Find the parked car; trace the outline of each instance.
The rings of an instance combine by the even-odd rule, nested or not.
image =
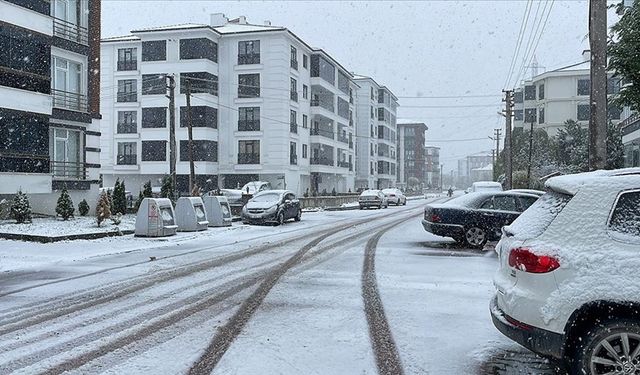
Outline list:
[[[242,189],[220,189],[221,193],[225,196],[231,205],[244,205],[244,201],[242,199],[243,195],[253,195],[266,190],[271,190],[271,185],[269,182],[261,181],[251,181],[243,185]]]
[[[387,199],[384,194],[381,190],[374,189],[370,189],[362,192],[359,197],[359,205],[360,209],[369,208],[369,207],[386,208],[388,207],[388,203]]]
[[[498,182],[490,181],[479,181],[472,184],[470,192],[494,191],[503,191],[502,185]]]
[[[296,221],[300,221],[302,212],[300,203],[294,193],[288,190],[267,190],[258,193],[249,200],[242,210],[241,215],[242,222],[246,224],[271,223],[278,225],[284,224],[287,220],[292,219]]]
[[[518,216],[536,201],[539,197],[533,194],[508,192],[482,192],[470,193],[440,204],[430,204],[425,207],[422,223],[425,230],[439,236],[451,237],[459,243],[474,248],[483,248],[487,241],[499,240],[502,226],[511,224]]]
[[[386,188],[388,189],[383,189],[382,192],[385,196],[389,204],[393,204],[397,206],[400,205],[406,205],[406,197],[403,192],[399,189],[395,188]]]
[[[500,267],[494,278],[496,293],[490,308],[494,324],[502,333],[531,350],[544,356],[564,360],[571,374],[637,374],[640,368],[640,278],[638,274],[640,267],[640,168],[613,171],[601,171],[550,178],[545,185],[549,191],[511,225],[503,229],[503,236],[496,249],[499,255]]]

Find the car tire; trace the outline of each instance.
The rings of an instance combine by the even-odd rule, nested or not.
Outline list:
[[[361,204],[359,207],[360,210],[363,210],[364,208]]]
[[[406,203],[406,198],[403,203],[404,206],[406,206],[407,202]]]
[[[472,248],[477,249],[483,249],[488,239],[488,234],[486,230],[478,226],[470,226],[465,229],[464,237],[466,245]]]
[[[636,358],[629,359],[630,353],[634,353],[635,349],[640,347],[640,321],[625,319],[616,319],[598,322],[595,327],[591,327],[583,336],[578,338],[579,345],[576,348],[573,356],[574,360],[569,365],[571,375],[586,374],[599,375],[609,373],[628,373],[623,371],[629,369],[636,369],[636,372],[627,372],[630,373],[636,373],[640,365],[640,356],[636,354]],[[611,361],[612,364],[591,363],[594,358],[600,358]],[[619,359],[616,359],[604,346],[607,342],[616,353]],[[623,344],[623,336],[627,336],[627,345]],[[628,345],[627,349],[624,348]]]
[[[276,221],[276,225],[283,225],[285,221],[284,212],[282,211],[280,211],[277,215]]]
[[[294,218],[295,221],[298,222],[301,220],[301,216],[302,212],[301,209],[299,209],[296,216]]]

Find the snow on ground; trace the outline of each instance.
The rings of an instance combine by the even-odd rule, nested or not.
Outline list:
[[[34,218],[32,223],[16,224],[14,220],[4,220],[0,221],[0,233],[25,234],[47,236],[57,236],[92,233],[100,233],[121,230],[133,230],[135,227],[135,215],[130,214],[122,216],[120,225],[114,225],[111,220],[107,220],[98,227],[95,216],[84,216],[73,217],[66,221],[58,218],[49,217],[45,218]]]

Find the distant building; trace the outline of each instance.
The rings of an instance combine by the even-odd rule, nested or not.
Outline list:
[[[480,152],[478,153],[467,156],[463,159],[458,160],[458,179],[457,183],[458,187],[470,186],[474,182],[484,180],[484,178],[479,179],[480,173],[472,173],[473,170],[477,170],[492,165],[493,161],[493,154],[490,152]],[[492,181],[492,178],[488,179]]]
[[[398,155],[399,159],[398,166],[398,186],[423,189],[426,181],[426,163],[425,146],[426,132],[428,128],[426,124],[419,122],[413,122],[406,120],[398,120]],[[417,185],[411,183],[417,181]]]
[[[640,112],[631,112],[627,110],[625,119],[620,124],[625,152],[625,167],[640,167]]]
[[[440,185],[441,174],[440,167],[440,160],[439,156],[440,152],[440,147],[434,146],[425,146],[424,150],[425,158],[425,184],[427,188],[431,187],[432,188]]]
[[[583,51],[583,61],[557,69],[539,74],[528,80],[524,81],[523,85],[514,91],[514,127],[528,130],[532,121],[535,129],[544,129],[551,136],[555,135],[559,129],[564,127],[565,122],[570,119],[576,121],[584,127],[588,126],[590,115],[589,99],[590,95],[590,51]],[[608,112],[608,117],[614,124],[619,122],[621,118],[621,109],[610,105]],[[619,79],[608,77],[608,94],[614,94],[620,91]]]

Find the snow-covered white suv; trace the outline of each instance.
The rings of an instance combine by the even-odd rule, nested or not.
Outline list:
[[[545,356],[563,360],[571,374],[640,374],[640,168],[600,171],[552,178],[545,184],[549,192],[543,196],[509,226],[503,228],[503,236],[496,248],[500,261],[500,267],[493,280],[497,291],[490,308],[494,324],[502,333],[531,350]]]

